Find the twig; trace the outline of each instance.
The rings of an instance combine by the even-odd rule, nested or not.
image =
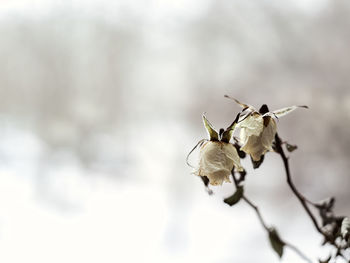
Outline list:
[[[243,194],[242,199],[250,206],[254,209],[258,217],[261,224],[265,230],[269,232],[270,228],[267,225],[263,219],[263,218],[260,212],[258,207],[252,202]],[[235,176],[234,171],[232,171],[232,175],[233,179],[236,189],[238,189],[240,181],[239,183],[238,179]]]
[[[257,215],[260,222],[263,227],[267,232],[269,234],[271,230],[271,228],[267,226],[267,225],[264,220],[258,207],[243,194],[242,198],[248,205],[254,209]],[[312,261],[308,258],[295,246],[287,242],[283,241],[284,245],[290,248],[291,249],[307,262],[312,263]],[[239,182],[235,176],[233,171],[232,170],[232,175],[234,183],[236,187],[237,190],[239,186]]]
[[[307,204],[311,205],[318,209],[320,208],[319,204],[313,202],[309,200],[298,191],[294,184],[292,180],[289,166],[288,157],[286,157],[285,153],[282,147],[283,142],[280,138],[276,132],[275,138],[276,148],[276,152],[279,153],[283,161],[286,173],[287,181],[288,184],[291,189],[297,198],[298,198],[306,212],[309,216],[313,223],[316,229],[325,239],[327,241],[337,249],[337,256],[341,257],[345,260],[350,263],[350,261],[344,254],[341,248],[340,249],[336,243],[336,239],[331,236],[330,236],[320,228],[315,217],[312,213],[310,209]],[[299,254],[295,248],[294,249],[292,245],[288,244],[289,247],[293,249]]]
[[[242,197],[245,202],[254,209],[258,217],[261,224],[265,230],[269,232],[270,230],[270,229],[266,224],[263,219],[261,214],[259,208],[254,204],[244,195]]]
[[[263,219],[259,209],[256,205],[251,202],[247,197],[243,195],[243,197],[242,197],[245,202],[254,209],[264,229],[269,233],[272,230],[266,224]],[[312,263],[312,261],[308,258],[295,246],[287,242],[283,241],[284,245],[288,247],[292,250],[307,262]]]
[[[291,244],[284,241],[285,245],[295,252],[297,254],[306,261],[312,263],[312,261],[303,254],[298,248]]]
[[[286,173],[287,181],[288,184],[293,192],[299,200],[312,221],[314,225],[318,232],[322,234],[323,236],[327,236],[326,235],[319,226],[316,219],[307,205],[307,203],[309,203],[313,204],[313,203],[307,200],[296,188],[291,178],[288,159],[286,156],[282,147],[282,142],[280,138],[276,132],[275,138],[276,146],[276,150],[280,155],[283,161]]]

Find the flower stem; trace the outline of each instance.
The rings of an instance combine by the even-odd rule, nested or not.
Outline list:
[[[287,181],[288,184],[291,189],[302,205],[308,215],[312,221],[315,227],[318,232],[325,236],[325,234],[319,226],[315,217],[308,206],[307,203],[314,205],[314,203],[310,201],[309,201],[298,191],[293,182],[291,176],[288,159],[286,156],[284,151],[282,147],[282,141],[276,132],[275,139],[276,145],[276,149],[277,153],[279,153],[281,157],[282,158],[286,173]]]
[[[252,203],[244,194],[243,197],[242,197],[245,202],[254,209],[258,217],[261,224],[266,231],[269,231],[269,227],[268,227],[263,219],[259,209],[254,203]]]
[[[258,207],[243,194],[242,198],[248,205],[254,209],[258,217],[261,224],[266,231],[269,231],[269,228],[263,219],[263,218]],[[236,188],[237,190],[239,186],[239,182],[238,180],[235,176],[234,172],[232,170],[232,174],[233,180]]]
[[[256,205],[243,194],[242,198],[248,205],[254,209],[261,224],[268,234],[269,234],[272,228],[268,227],[268,226],[265,222],[257,205]],[[302,253],[297,247],[287,242],[283,241],[284,245],[290,248],[291,249],[307,262],[312,263],[312,261],[311,260],[307,258],[307,256]],[[237,190],[239,186],[239,182],[235,176],[234,172],[232,170],[232,175],[234,183],[236,187]]]
[[[312,263],[312,261],[303,254],[298,248],[293,245],[289,243],[284,242],[285,244],[285,246],[287,246],[302,258],[306,261],[310,263]]]

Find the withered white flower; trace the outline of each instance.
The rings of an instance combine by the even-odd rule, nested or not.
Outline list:
[[[242,144],[241,150],[250,155],[254,161],[260,161],[261,157],[268,151],[272,151],[272,145],[277,129],[276,123],[274,119],[269,116],[264,117],[260,114],[255,112],[245,118],[239,125],[240,129],[240,140]]]
[[[264,104],[258,111],[252,106],[242,103],[235,99],[225,95],[225,97],[232,99],[243,108],[242,112],[247,112],[240,119],[237,126],[241,128],[240,135],[240,140],[242,144],[241,150],[250,155],[254,162],[259,162],[266,152],[273,150],[272,145],[277,131],[277,127],[276,122],[274,118],[278,119],[278,118],[283,116],[291,112],[300,107],[307,108],[307,106],[293,106],[280,109],[275,111],[269,112],[268,107]]]
[[[232,136],[233,131],[236,125],[239,116],[238,114],[235,121],[224,131],[218,134],[206,118],[204,114],[203,117],[204,124],[210,136],[210,140],[205,142],[201,144],[200,153],[199,164],[195,174],[199,176],[206,177],[208,178],[211,185],[222,185],[223,182],[230,182],[230,178],[231,172],[234,168],[238,171],[242,171],[244,170],[240,163],[240,159],[236,149],[233,144],[229,143]]]

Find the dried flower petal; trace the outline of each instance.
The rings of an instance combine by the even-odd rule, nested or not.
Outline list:
[[[259,161],[264,154],[268,151],[272,151],[272,145],[277,129],[276,123],[274,119],[268,116],[263,117],[259,113],[254,113],[248,117],[240,123],[241,132],[240,133],[240,139],[242,143],[241,150],[250,155],[254,161]]]
[[[211,185],[220,185],[224,182],[230,182],[230,177],[232,169],[235,167],[237,171],[243,171],[237,151],[233,145],[229,143],[222,142],[216,141],[208,141],[202,145],[200,153],[200,158],[199,165],[198,169],[196,173],[199,176],[204,176],[208,177]]]

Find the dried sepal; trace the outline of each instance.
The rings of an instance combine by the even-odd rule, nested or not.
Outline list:
[[[215,130],[211,123],[209,122],[204,113],[203,113],[202,117],[204,125],[207,130],[209,137],[210,141],[219,141],[219,136],[217,132]]]
[[[248,104],[243,103],[236,99],[227,95],[224,95],[224,97],[230,99],[234,101],[240,106],[244,109],[243,110],[249,109],[251,111],[256,111],[256,109],[252,106]]]
[[[231,139],[236,126],[240,116],[240,113],[238,113],[235,119],[231,125],[227,128],[226,129],[223,133],[221,139],[221,141],[226,142],[228,143]]]
[[[257,161],[255,161],[251,156],[251,160],[253,168],[255,169],[259,168],[262,163],[263,163],[265,155],[261,155],[260,159]]]
[[[272,116],[272,115],[276,117],[277,118],[283,117],[284,116],[299,108],[304,108],[308,109],[308,106],[304,106],[306,105],[302,106],[293,106],[282,108],[278,110],[276,110],[272,112],[266,113],[267,114]]]

